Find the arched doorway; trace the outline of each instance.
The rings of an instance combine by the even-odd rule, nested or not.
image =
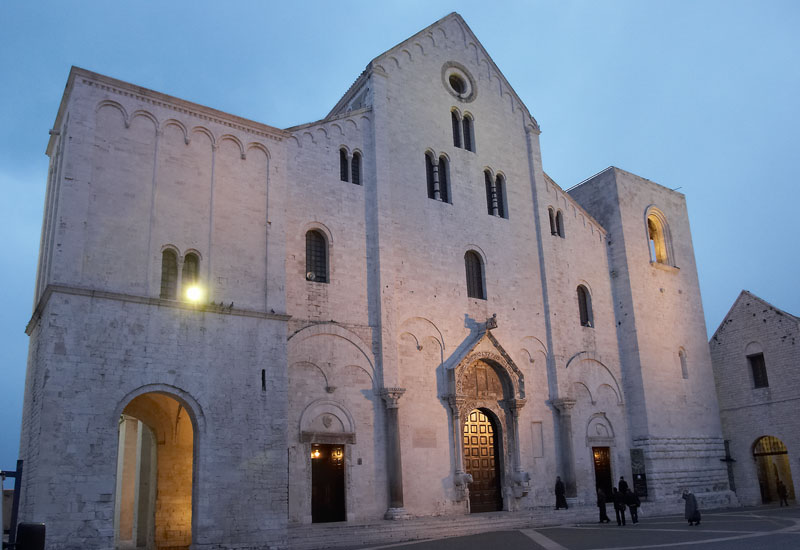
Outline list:
[[[767,503],[778,500],[778,482],[783,483],[786,487],[789,500],[795,498],[793,482],[791,474],[788,451],[786,447],[781,440],[773,436],[764,436],[755,441],[753,448],[753,454],[756,464],[762,502]]]
[[[498,511],[503,509],[501,486],[500,460],[498,443],[499,435],[497,425],[491,412],[478,409],[471,410],[464,425],[463,438],[464,461],[466,472],[472,476],[473,481],[470,485],[469,497],[471,513]]]
[[[137,396],[124,408],[119,423],[118,457],[114,524],[117,547],[121,549],[145,548],[149,550],[159,548],[187,548],[191,545],[192,527],[192,487],[195,432],[193,422],[188,412],[179,401],[167,394],[153,392]]]

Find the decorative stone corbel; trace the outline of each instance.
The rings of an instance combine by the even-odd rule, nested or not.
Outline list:
[[[466,500],[469,495],[469,491],[468,486],[473,482],[473,478],[471,474],[461,471],[457,471],[454,475],[454,484],[456,488],[456,500],[461,501]]]
[[[521,498],[527,495],[530,490],[530,474],[522,469],[513,473],[513,484],[512,489],[515,498]]]

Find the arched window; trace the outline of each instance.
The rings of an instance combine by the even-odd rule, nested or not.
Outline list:
[[[328,267],[327,244],[325,237],[319,230],[311,230],[306,233],[306,280],[322,283],[328,283]]]
[[[589,327],[593,327],[593,315],[590,295],[588,289],[583,285],[579,285],[577,288],[577,293],[579,309],[580,322],[582,326]]]
[[[434,175],[434,167],[433,156],[429,152],[425,154],[425,164],[426,170],[427,188],[428,198],[432,199],[436,198],[435,194]]]
[[[471,117],[466,114],[463,118],[462,123],[463,131],[464,149],[474,152],[474,137],[473,130],[474,126]]]
[[[560,209],[556,214],[556,231],[559,236],[563,238],[565,237],[565,227],[564,223],[563,214]]]
[[[460,148],[461,146],[461,126],[460,122],[459,117],[456,111],[451,111],[451,118],[453,133],[453,142],[455,147]]]
[[[177,282],[178,278],[177,255],[175,251],[169,249],[162,251],[162,262],[161,285],[160,298],[174,300],[177,296]]]
[[[447,158],[441,155],[439,159],[438,170],[439,188],[441,201],[449,203],[450,202],[449,175],[449,164]]]
[[[502,218],[507,218],[508,216],[505,210],[506,201],[505,200],[505,181],[503,175],[497,175],[495,179],[495,191],[497,207],[497,211],[496,215]]]
[[[485,179],[486,194],[487,204],[487,210],[489,215],[496,215],[496,206],[495,202],[496,200],[492,182],[492,175],[487,169],[484,173]]]
[[[198,282],[199,276],[199,258],[197,254],[193,253],[187,253],[184,258],[181,280],[182,282],[182,292]]]
[[[549,206],[548,211],[549,219],[551,235],[557,235],[557,231],[555,219],[555,213],[553,208]]]
[[[751,371],[754,388],[760,388],[769,387],[768,379],[763,351],[760,345],[755,342],[751,342],[745,349],[746,358]]]
[[[678,353],[681,368],[682,378],[687,380],[689,377],[687,362],[687,358],[685,350],[681,348]]]
[[[467,293],[468,297],[482,299],[486,299],[483,277],[483,266],[480,256],[474,251],[467,251],[464,258],[465,264],[467,287]]]
[[[353,184],[360,185],[361,183],[360,172],[361,174],[361,154],[357,152],[354,152],[352,157],[351,166],[351,181]]]
[[[347,151],[343,148],[341,148],[339,157],[340,163],[340,180],[346,182],[348,181],[349,170],[348,167],[348,156]]]
[[[651,262],[669,265],[673,265],[670,234],[668,225],[665,217],[661,211],[655,208],[651,208],[648,212],[646,219],[649,249]]]

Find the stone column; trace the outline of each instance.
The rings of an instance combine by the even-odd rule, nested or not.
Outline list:
[[[466,402],[466,398],[453,395],[448,396],[448,402],[452,412],[452,425],[454,446],[455,468],[453,479],[456,490],[458,500],[463,500],[467,498],[468,494],[468,485],[473,481],[472,476],[466,473],[464,469],[463,448],[463,428],[461,424],[461,419]]]
[[[441,200],[441,192],[439,176],[439,164],[438,160],[434,159],[433,166],[433,182],[434,200]]]
[[[565,398],[553,399],[553,404],[559,411],[559,429],[561,453],[561,475],[565,485],[567,497],[573,497],[577,496],[575,475],[574,456],[572,440],[571,411],[575,404],[575,400]]]
[[[526,402],[526,399],[509,399],[505,401],[511,424],[511,434],[513,437],[513,454],[514,463],[513,466],[515,472],[521,472],[521,457],[519,433],[519,415]]]
[[[399,399],[405,392],[405,388],[383,388],[380,393],[385,403],[386,409],[387,471],[389,490],[389,507],[383,518],[391,520],[406,519],[411,516],[404,510],[401,451],[401,445],[399,429],[398,406]]]

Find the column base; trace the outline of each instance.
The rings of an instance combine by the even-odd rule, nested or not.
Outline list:
[[[411,515],[402,507],[398,508],[389,508],[384,515],[384,519],[389,520],[402,520],[411,519]]]

